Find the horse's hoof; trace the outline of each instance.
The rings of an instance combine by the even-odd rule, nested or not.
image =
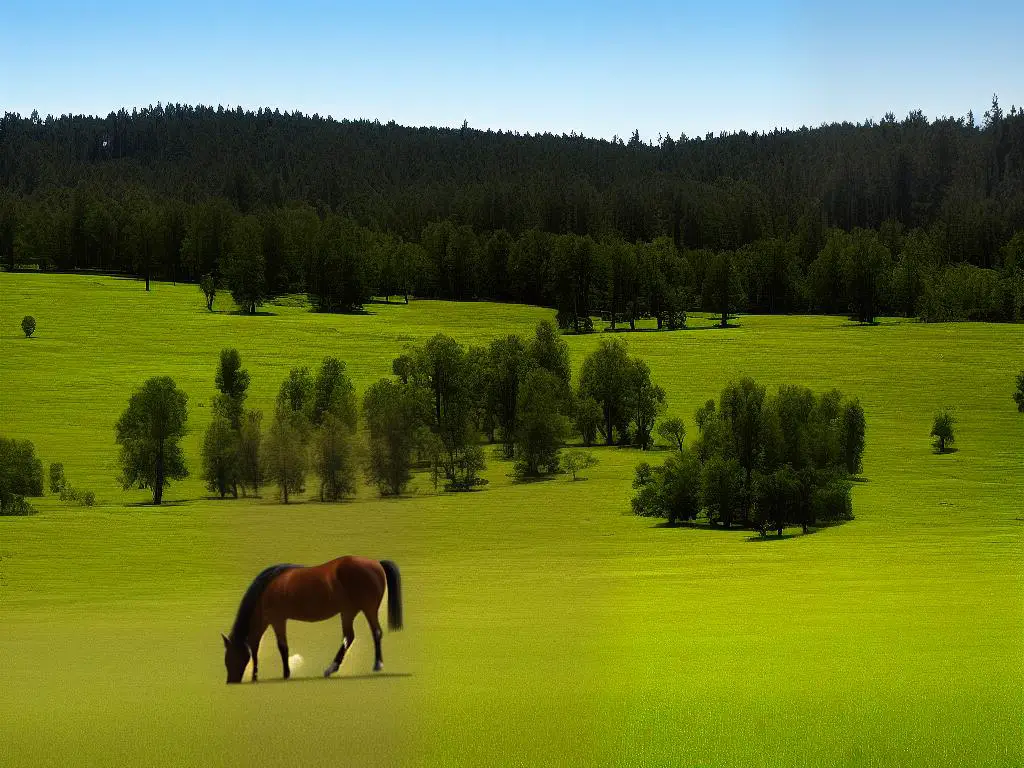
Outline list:
[[[338,670],[338,665],[332,665],[325,669],[323,677],[329,678],[332,674]]]
[[[380,663],[375,665],[373,669],[374,672],[379,672],[383,670],[383,665],[384,664]]]

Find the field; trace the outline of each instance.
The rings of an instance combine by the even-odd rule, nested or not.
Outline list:
[[[635,450],[596,449],[601,463],[580,482],[512,483],[509,464],[491,458],[485,491],[436,495],[425,483],[409,498],[381,501],[368,488],[352,503],[280,505],[268,489],[262,500],[212,500],[196,478],[170,486],[165,508],[145,507],[146,492],[119,490],[112,428],[132,389],[151,375],[170,374],[189,395],[188,462],[196,472],[218,351],[235,345],[254,380],[249,404],[267,409],[287,369],[333,354],[346,361],[359,390],[389,371],[393,356],[440,330],[468,343],[510,332],[530,333],[546,309],[486,304],[372,305],[367,316],[320,316],[297,307],[269,306],[264,317],[206,312],[198,288],[109,278],[0,274],[0,434],[33,439],[44,462],[63,461],[72,484],[96,491],[99,506],[86,510],[45,497],[35,518],[0,519],[0,765],[341,765],[1018,766],[1024,763],[1024,421],[1011,400],[1013,377],[1024,365],[1024,333],[1019,326],[929,325],[890,320],[866,329],[833,317],[744,317],[736,330],[700,330],[626,335],[668,394],[669,412],[684,416],[692,438],[694,410],[732,377],[749,373],[768,386],[794,382],[859,396],[868,415],[864,481],[854,491],[856,521],[806,536],[759,540],[748,533],[666,528],[628,514]],[[281,685],[276,649],[266,637],[258,685],[225,686],[219,633],[228,630],[242,592],[259,567],[276,562],[316,563],[348,552],[395,559],[405,582],[406,630],[384,636],[385,674],[371,676],[372,644],[360,618],[354,647],[336,680],[318,676],[340,643],[339,624],[290,625],[291,650],[306,659],[293,680]],[[959,451],[937,457],[927,438],[933,413],[944,405],[956,409]],[[568,337],[575,368],[599,339]],[[38,319],[36,337],[24,340],[18,325],[26,313]]]

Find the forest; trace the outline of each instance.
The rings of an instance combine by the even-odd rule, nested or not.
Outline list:
[[[660,329],[684,327],[688,310],[730,313],[843,313],[866,323],[885,315],[916,316],[928,321],[1024,319],[1024,111],[1003,108],[995,95],[983,116],[928,118],[921,113],[789,130],[641,140],[637,131],[629,140],[439,128],[419,128],[276,111],[164,105],[99,117],[4,114],[0,122],[0,261],[5,268],[122,273],[153,279],[202,282],[230,290],[244,312],[275,295],[306,292],[321,311],[357,311],[373,297],[405,296],[521,302],[557,308],[561,328],[587,332],[597,316],[613,324],[655,318]]]

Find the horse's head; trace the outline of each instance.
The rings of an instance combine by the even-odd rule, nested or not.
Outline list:
[[[224,660],[227,672],[227,683],[240,683],[247,665],[250,659],[250,652],[247,644],[243,642],[238,644],[234,643],[227,637],[222,634],[222,638],[225,646],[225,655]]]

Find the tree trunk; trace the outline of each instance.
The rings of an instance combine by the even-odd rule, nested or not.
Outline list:
[[[155,474],[153,492],[153,504],[160,505],[162,501],[162,494],[164,482],[164,448],[163,441],[160,441],[156,462]]]
[[[289,497],[287,484],[286,483],[282,485],[283,500],[285,504],[289,504]]]

